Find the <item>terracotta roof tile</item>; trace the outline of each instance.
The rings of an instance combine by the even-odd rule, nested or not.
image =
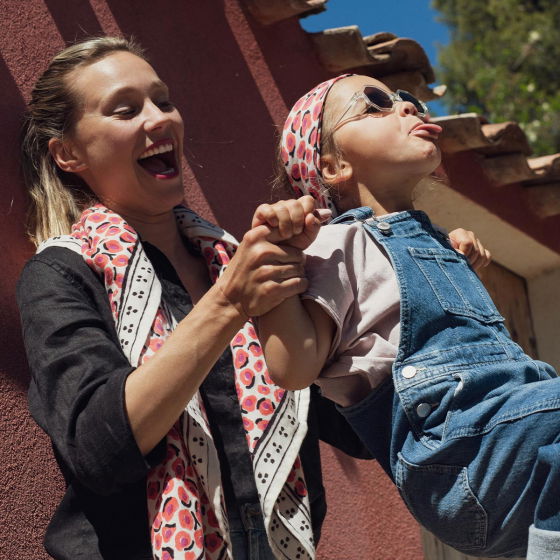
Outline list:
[[[556,154],[548,155],[529,159],[528,162],[529,166],[540,180],[546,180],[555,179],[560,181],[560,154]]]
[[[519,152],[480,158],[481,167],[492,184],[499,186],[528,181],[534,178],[534,174],[528,164],[527,159],[523,154]]]
[[[426,101],[440,97],[445,91],[445,86],[439,86],[431,90],[427,85],[434,81],[435,77],[427,56],[420,44],[411,39],[397,37],[390,33],[378,33],[364,38],[356,25],[325,30],[318,33],[308,33],[315,47],[318,58],[325,68],[334,73],[349,71],[361,72],[381,80],[393,89],[401,88],[406,89]]]
[[[432,120],[442,126],[441,146],[444,153],[454,153],[471,150],[482,155],[479,161],[491,183],[498,186],[516,183],[531,185],[547,183],[560,184],[560,153],[536,158],[527,158],[531,151],[526,135],[517,123],[511,122],[488,124],[485,119],[474,113],[437,117]],[[552,200],[555,196],[548,194],[549,188],[538,190],[539,200]],[[535,205],[541,208],[543,203]],[[543,214],[542,208],[538,213]]]
[[[548,218],[560,215],[560,182],[536,185],[526,185],[526,191],[531,209],[535,214],[541,218]]]
[[[246,5],[256,20],[263,24],[271,24],[288,18],[294,16],[309,15],[315,13],[319,13],[325,10],[325,4],[329,0],[245,0]]]
[[[493,124],[487,124],[483,118],[474,113],[438,117],[431,120],[443,127],[443,133],[441,137],[441,145],[443,150],[448,153],[453,153],[468,150],[474,150],[489,155],[493,154],[519,152],[529,156],[531,150],[525,134],[516,122],[508,122]]]

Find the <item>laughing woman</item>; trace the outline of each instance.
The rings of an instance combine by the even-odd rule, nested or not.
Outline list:
[[[130,559],[314,558],[314,543],[324,511],[310,513],[310,504],[322,506],[316,440],[306,439],[309,392],[285,393],[270,381],[250,317],[257,316],[304,288],[301,251],[271,244],[270,230],[263,226],[247,234],[236,250],[235,239],[180,205],[183,197],[181,162],[184,123],[167,90],[137,45],[119,38],[97,38],[71,46],[57,55],[35,85],[26,120],[22,148],[23,166],[31,200],[29,231],[39,248],[22,273],[17,294],[32,379],[29,398],[32,415],[50,437],[67,489],[46,533],[45,547],[56,559]],[[305,481],[303,469],[312,464],[313,472]]]

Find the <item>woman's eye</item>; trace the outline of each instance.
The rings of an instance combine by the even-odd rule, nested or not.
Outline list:
[[[136,111],[134,107],[125,106],[127,107],[120,107],[114,110],[113,114],[120,117],[129,117],[134,115]]]
[[[163,100],[165,101],[161,101],[157,102],[158,107],[163,111],[172,111],[175,107],[174,103],[168,100]]]

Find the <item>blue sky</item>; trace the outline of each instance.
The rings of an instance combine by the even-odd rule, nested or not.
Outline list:
[[[437,12],[430,7],[430,0],[386,0],[385,2],[369,0],[329,0],[326,5],[326,12],[300,19],[302,25],[305,30],[314,32],[330,28],[352,25],[358,25],[363,35],[368,35],[383,31],[388,31],[402,37],[408,37],[414,39],[420,43],[429,57],[432,66],[437,67],[437,44],[446,44],[449,40],[449,34],[446,26],[436,20]],[[445,114],[439,103],[429,103],[435,114]]]

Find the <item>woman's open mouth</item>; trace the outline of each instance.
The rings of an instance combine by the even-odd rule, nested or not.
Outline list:
[[[141,167],[154,177],[161,179],[170,179],[176,177],[179,173],[179,169],[172,140],[167,139],[156,142],[141,154],[137,161]]]

